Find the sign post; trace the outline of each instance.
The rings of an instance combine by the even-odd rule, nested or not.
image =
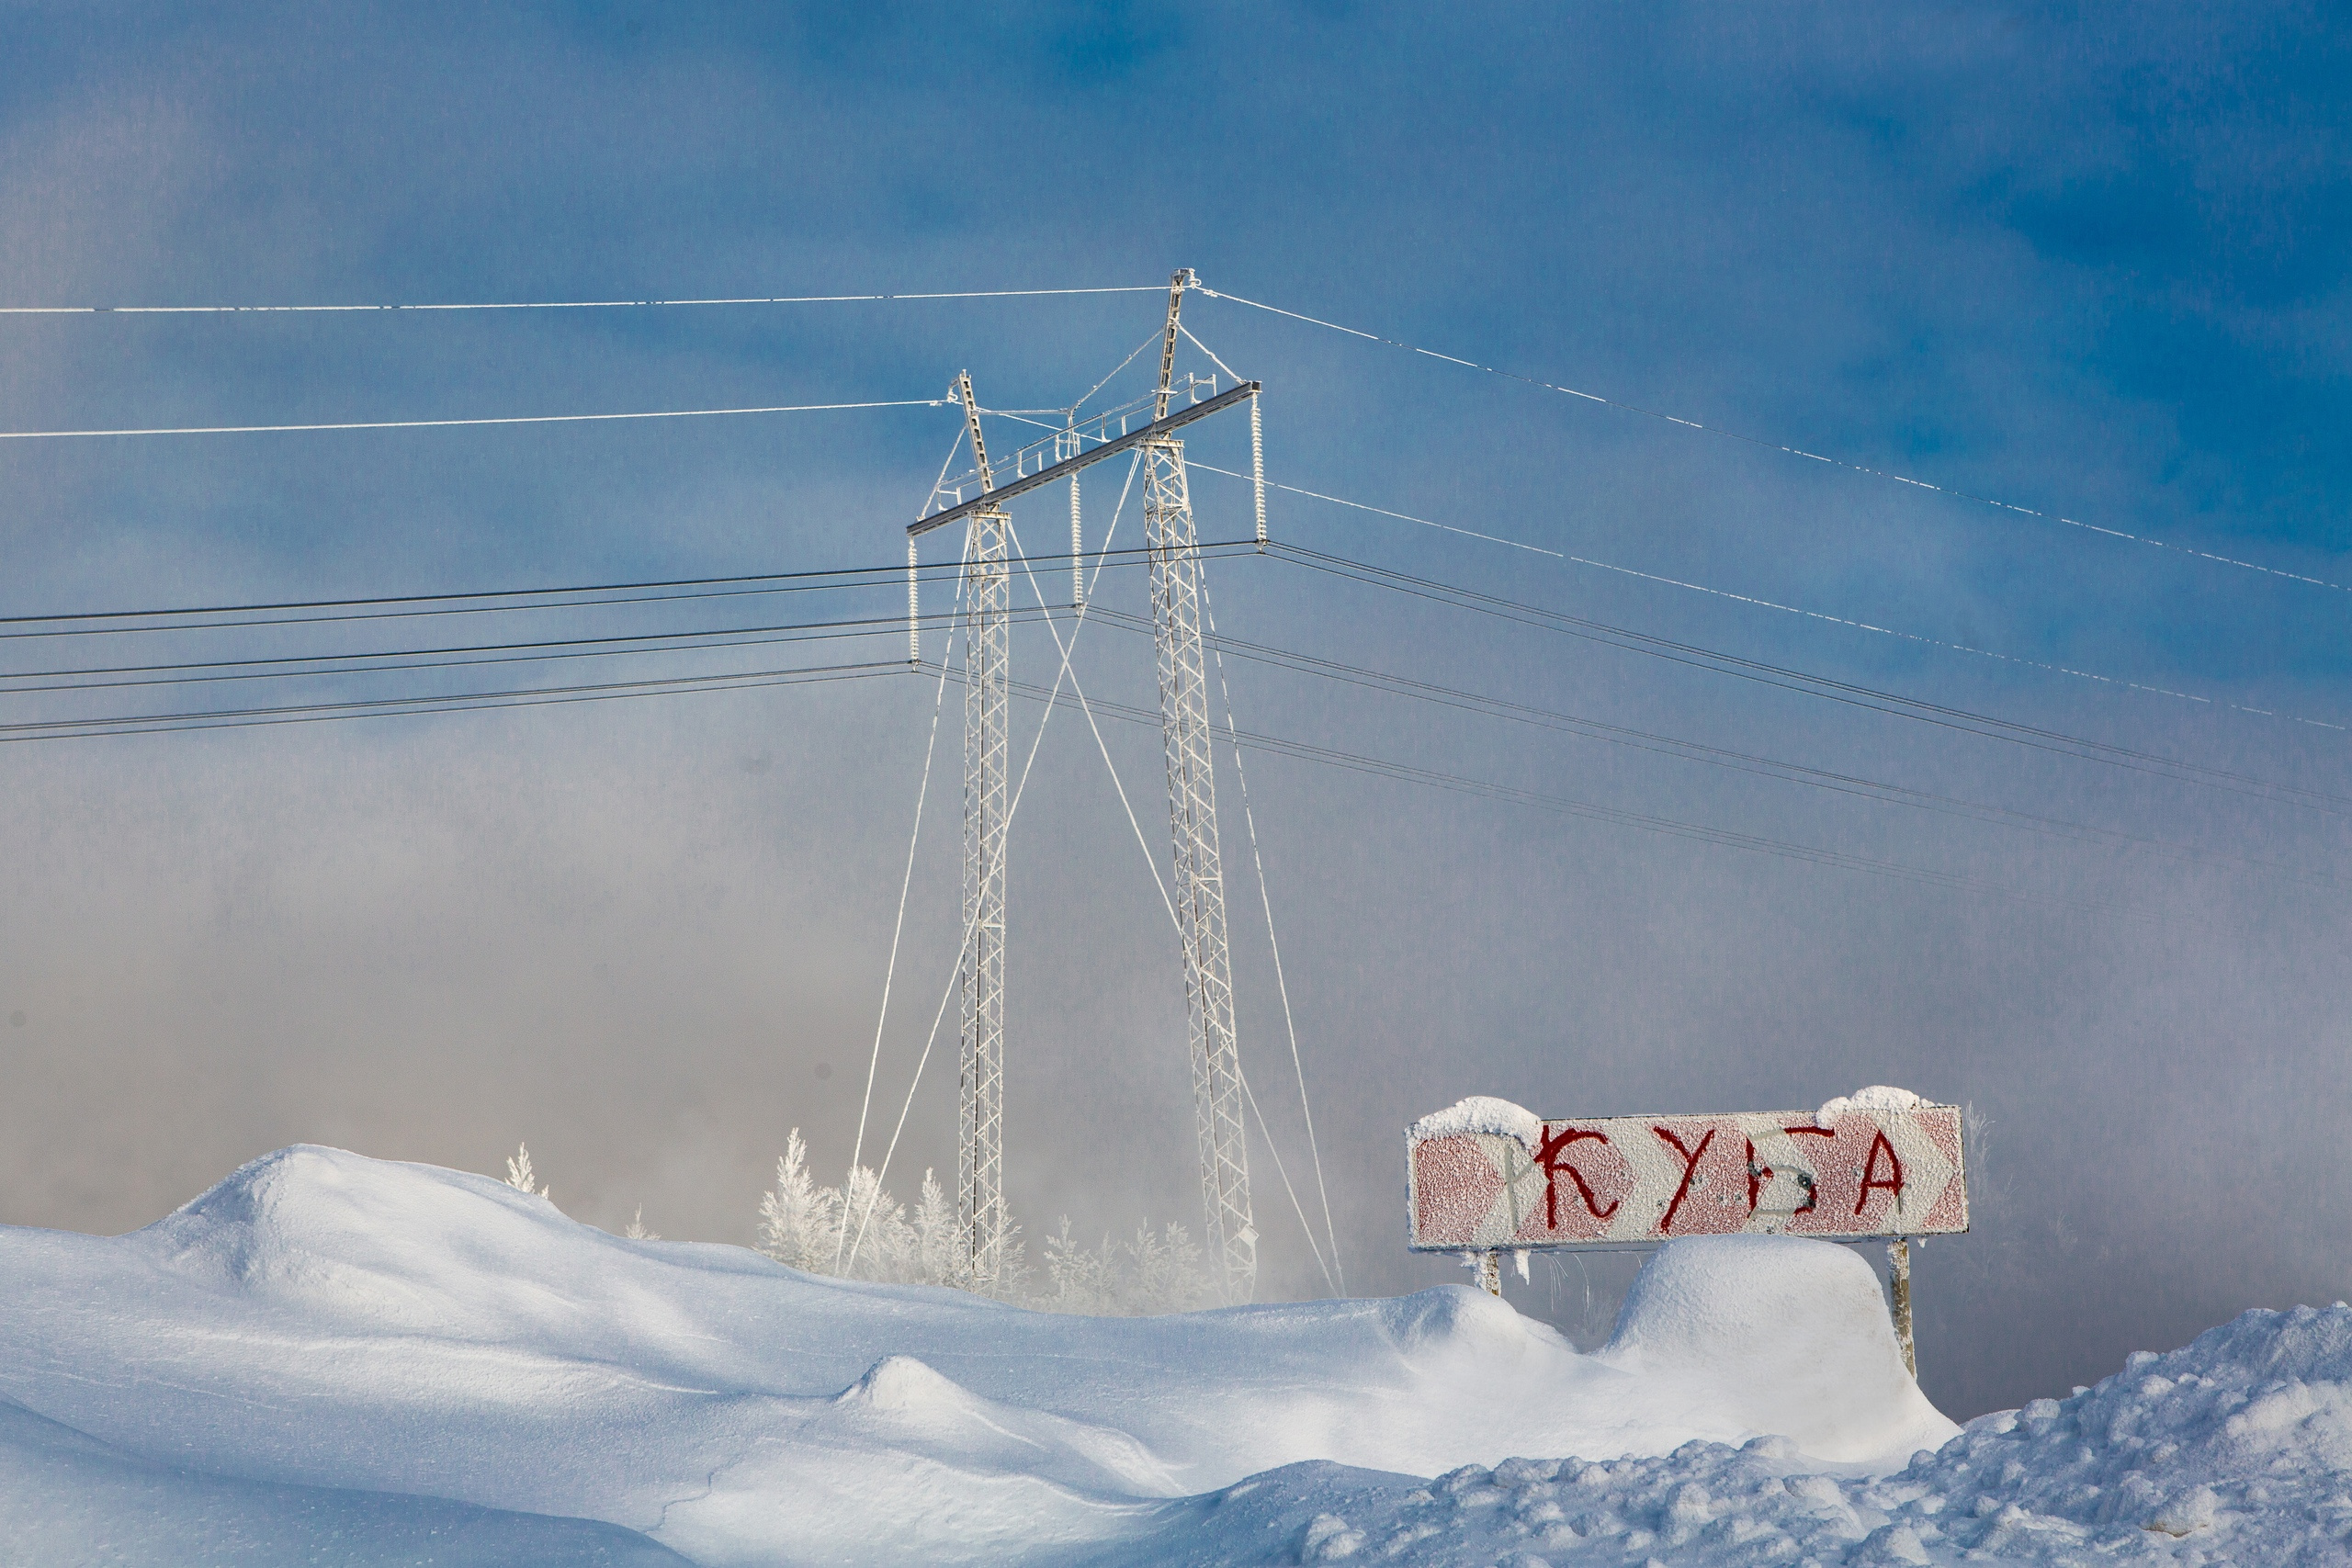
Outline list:
[[[1792,1235],[1840,1240],[1885,1238],[1890,1244],[1894,1325],[1907,1365],[1917,1373],[1911,1324],[1908,1237],[1965,1232],[1969,1224],[1961,1110],[1895,1089],[1876,1087],[1811,1111],[1547,1120],[1506,1100],[1476,1097],[1417,1122],[1408,1135],[1408,1246],[1417,1250],[1458,1252],[1478,1260],[1482,1284],[1498,1295],[1500,1252],[1637,1245],[1702,1235]]]

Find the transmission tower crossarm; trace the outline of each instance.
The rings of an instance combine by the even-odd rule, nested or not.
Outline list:
[[[1029,491],[1068,478],[1086,467],[1161,437],[1183,426],[1253,398],[1262,389],[1260,382],[1249,381],[1177,412],[1077,456],[995,487],[980,497],[920,519],[907,527],[909,535],[919,536],[964,519]]]

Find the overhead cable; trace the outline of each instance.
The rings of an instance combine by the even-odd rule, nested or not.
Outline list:
[[[236,425],[0,431],[0,439],[20,440],[100,437],[167,436],[396,430],[637,421],[946,406],[944,400],[931,399],[596,413]]]
[[[636,657],[896,635],[906,627],[903,615],[890,615],[703,633],[651,633],[630,637],[579,637],[466,649],[416,649],[412,656],[396,653],[300,656],[56,672],[62,675],[125,675],[127,679],[62,680],[38,685],[0,685],[0,696],[303,678],[311,679],[558,661],[587,658]],[[1016,611],[1012,618],[1023,625],[1036,618],[1033,612]],[[0,675],[0,682],[41,678],[36,675]],[[394,662],[340,662],[361,660],[399,660]],[[933,616],[931,624],[949,624],[946,617]]]
[[[1267,553],[1320,571],[1498,618],[1808,695],[2038,750],[2266,799],[2280,798],[2340,816],[2352,811],[2352,797],[2195,763],[1851,682],[1637,631],[1276,541]]]
[[[948,300],[1163,292],[1166,285],[763,297],[370,304],[129,306],[0,306],[0,315],[144,314],[148,315],[448,312],[630,309]]]
[[[1449,364],[1684,428],[1962,501],[2229,567],[2338,592],[2352,592],[2352,588],[2328,580],[2093,523],[1850,460],[1826,455],[1448,354],[1283,308],[1196,285],[1202,294]]]
[[[1210,646],[1240,660],[1467,712],[1839,794],[2081,841],[2146,850],[2175,858],[2271,873],[2312,886],[2341,888],[2346,885],[2332,875],[2275,862],[2220,853],[2173,841],[2045,816],[1636,728],[1419,681],[1364,667],[1213,634]],[[1149,623],[1131,615],[1101,609],[1111,624],[1136,635],[1148,635]]]
[[[571,704],[691,693],[744,690],[897,673],[910,668],[903,660],[894,660],[737,671],[706,675],[422,696],[206,711],[202,713],[0,725],[0,743],[73,738],[92,738],[208,729],[257,728],[370,717],[411,716]]]
[[[2125,914],[2150,920],[2168,918],[2136,907],[2060,896],[2036,894],[1969,876],[1540,793],[1319,745],[1254,732],[1239,732],[1235,739],[1260,750],[1428,786],[1760,853],[1959,890],[1975,891],[2043,906]],[[1091,705],[1102,714],[1140,726],[1159,726],[1159,715],[1145,709],[1098,698]],[[1012,692],[1031,700],[1046,700],[1046,688],[1014,681]]]
[[[0,639],[74,637],[138,632],[191,631],[655,604],[876,587],[903,581],[907,569],[903,563],[886,567],[842,568],[788,572],[356,598],[77,612],[0,616],[0,627],[48,627],[42,630],[0,630]],[[1125,568],[1146,561],[1148,548],[1083,552],[1079,560]],[[1202,546],[1220,557],[1255,552],[1251,540],[1225,540]],[[955,562],[919,568],[921,581],[953,580],[962,570]],[[257,618],[172,621],[163,617],[263,616],[277,611],[337,612]],[[1040,554],[1038,562],[1068,560],[1069,556]],[[125,626],[75,625],[108,621],[130,622]],[[563,597],[559,596],[631,594],[628,597]]]
[[[1430,520],[1349,499],[1268,480],[1269,488],[1586,567],[1753,607],[2088,682],[2341,732],[2352,731],[2352,726],[2268,709],[2002,652],[1793,605]],[[1194,460],[1188,467],[1250,483],[1252,477]]]

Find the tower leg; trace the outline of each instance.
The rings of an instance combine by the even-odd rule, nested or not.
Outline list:
[[[959,1214],[972,1284],[984,1291],[999,1278],[1008,1223],[1002,1188],[1002,1128],[1007,795],[1006,781],[1009,664],[1009,519],[1001,509],[975,513],[967,537],[965,580],[966,615],[964,918],[970,935],[961,987],[962,1014],[959,1091]]]
[[[1221,1269],[1227,1301],[1246,1302],[1254,1294],[1257,1242],[1249,1188],[1243,1109],[1214,785],[1207,677],[1201,631],[1198,552],[1181,441],[1164,440],[1146,444],[1146,517],[1172,835],[1178,919],[1182,932],[1191,1054],[1204,1193],[1206,1249]]]

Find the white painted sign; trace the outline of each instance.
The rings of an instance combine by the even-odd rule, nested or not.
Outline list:
[[[1475,1098],[1420,1121],[1408,1134],[1409,1246],[1422,1250],[1504,1250],[1647,1242],[1703,1234],[1791,1234],[1829,1238],[1889,1237],[1963,1232],[1969,1225],[1960,1109],[1875,1088],[1810,1111],[1544,1120],[1505,1100]]]

